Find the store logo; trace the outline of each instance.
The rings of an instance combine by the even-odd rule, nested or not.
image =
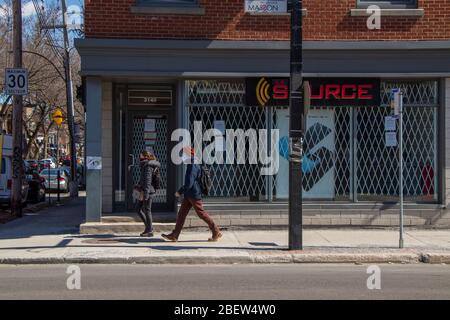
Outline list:
[[[260,105],[263,106],[264,106],[269,102],[270,98],[269,92],[270,86],[268,82],[265,78],[261,78],[256,87],[256,96]]]
[[[246,84],[246,104],[254,106],[257,105],[264,107],[267,106],[283,106],[289,104],[289,79],[282,79],[266,78],[251,78],[247,79]]]

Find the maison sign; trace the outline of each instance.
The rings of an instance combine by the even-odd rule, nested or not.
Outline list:
[[[245,0],[245,13],[249,13],[272,14],[287,13],[287,0]]]

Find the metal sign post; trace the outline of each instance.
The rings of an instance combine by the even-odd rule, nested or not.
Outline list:
[[[57,125],[56,144],[56,155],[57,175],[57,203],[59,206],[60,200],[60,175],[59,154],[59,133],[60,127],[62,123],[64,120],[61,110],[57,109],[52,115],[52,119],[55,123]]]
[[[395,116],[399,119],[399,169],[399,198],[400,204],[399,233],[399,248],[404,248],[404,236],[403,238],[404,230],[404,221],[403,186],[403,92],[397,88],[392,90],[393,97],[392,104],[394,111]]]
[[[399,192],[400,196],[400,232],[399,247],[402,248],[404,247],[403,231],[404,219],[403,193],[403,94],[401,90],[398,95],[399,95],[399,99],[398,103],[399,105],[399,159],[399,182],[400,188]]]

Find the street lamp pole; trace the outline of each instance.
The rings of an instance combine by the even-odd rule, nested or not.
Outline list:
[[[302,0],[291,0],[291,39],[290,62],[290,131],[289,135],[290,139],[289,186],[289,250],[303,250],[302,199],[302,166],[303,146],[304,124],[303,76],[302,36]]]

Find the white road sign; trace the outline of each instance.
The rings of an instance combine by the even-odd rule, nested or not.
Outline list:
[[[28,95],[28,71],[25,69],[18,69],[7,68],[5,71],[5,94],[10,95]]]

